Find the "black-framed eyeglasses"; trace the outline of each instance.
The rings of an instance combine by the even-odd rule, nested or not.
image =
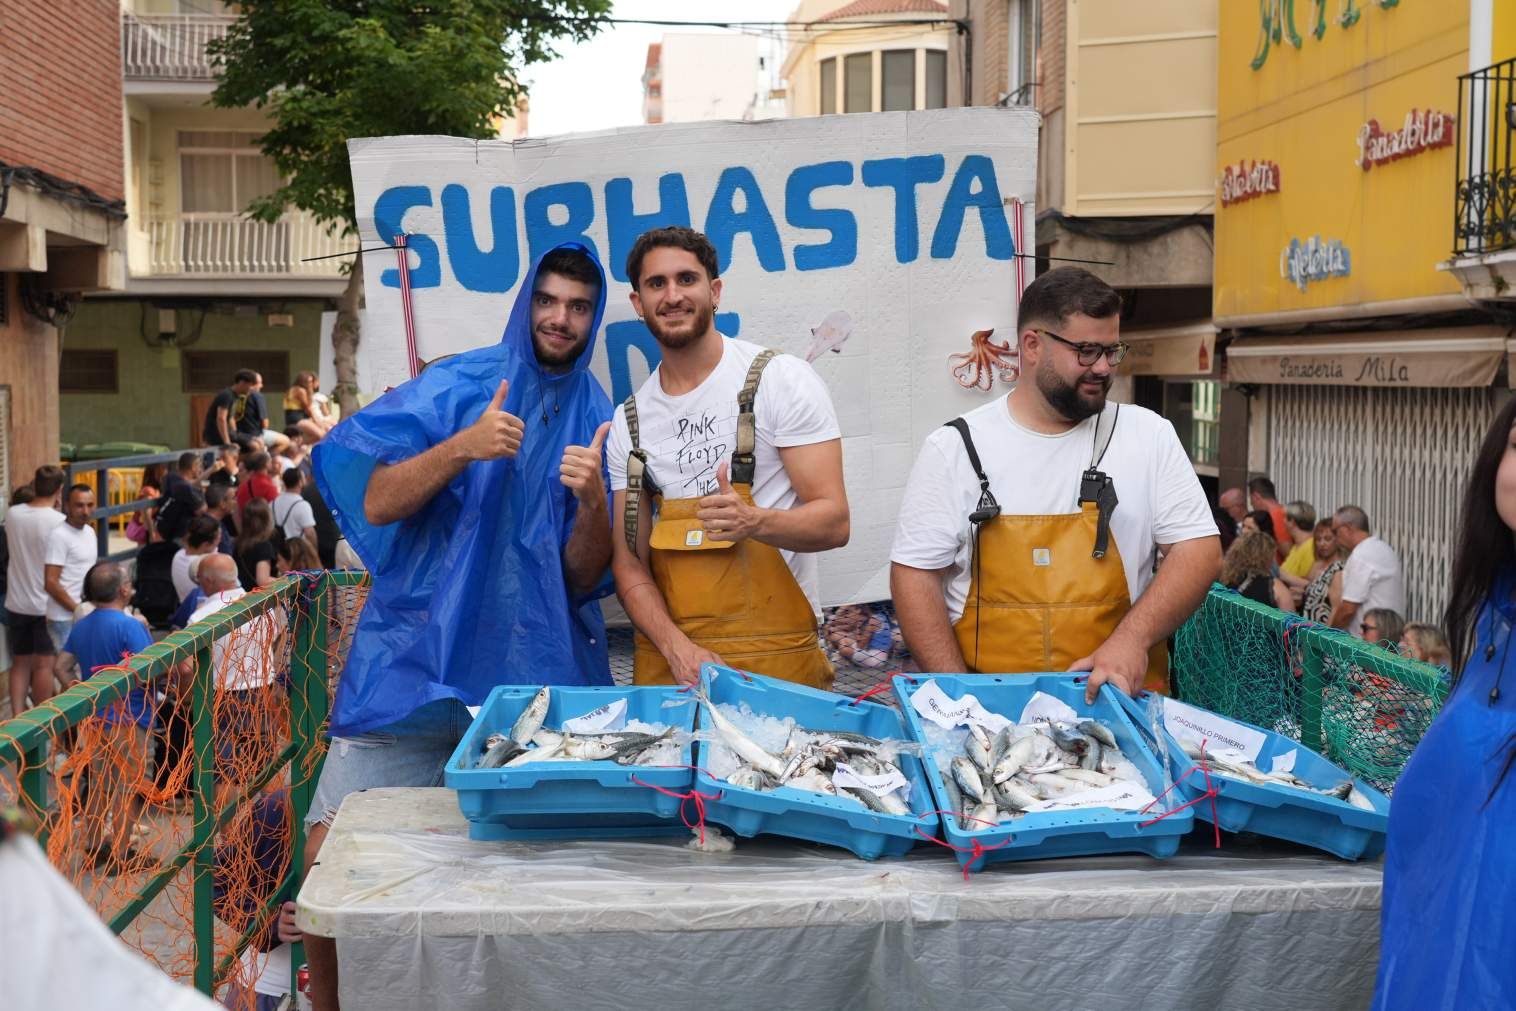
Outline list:
[[[1093,366],[1103,354],[1110,365],[1115,366],[1120,364],[1131,347],[1128,343],[1119,341],[1109,345],[1090,342],[1073,342],[1054,332],[1039,329],[1035,331],[1073,349],[1076,353],[1078,363],[1083,367]]]
[[[1361,626],[1361,631],[1366,632],[1378,632],[1378,626],[1364,623]]]

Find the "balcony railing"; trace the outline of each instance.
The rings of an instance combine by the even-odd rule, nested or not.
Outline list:
[[[357,244],[329,234],[313,221],[298,213],[272,223],[251,220],[236,214],[189,214],[148,220],[151,275],[202,275],[232,277],[256,277],[279,275],[338,277],[345,260],[338,258],[306,262],[307,258],[342,253]]]
[[[1512,137],[1516,126],[1516,58],[1459,77],[1459,116],[1457,126],[1455,209],[1454,222],[1454,257],[1475,255],[1516,247],[1516,169],[1513,165]]]
[[[208,41],[224,36],[235,19],[231,16],[209,15],[147,15],[124,12],[122,38],[123,70],[126,79],[192,82],[212,82],[216,74],[205,52]]]

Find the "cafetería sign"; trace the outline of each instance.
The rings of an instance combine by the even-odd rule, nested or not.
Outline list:
[[[1270,193],[1280,192],[1280,171],[1277,163],[1269,161],[1244,162],[1224,168],[1221,181],[1221,202],[1224,207]]]
[[[1455,117],[1451,114],[1433,110],[1408,110],[1402,128],[1385,133],[1376,119],[1370,119],[1360,127],[1357,140],[1359,153],[1356,163],[1365,171],[1369,171],[1373,166],[1453,144]]]
[[[1293,239],[1280,253],[1280,274],[1303,292],[1307,289],[1308,284],[1336,277],[1345,277],[1351,273],[1351,253],[1339,239],[1325,240],[1316,235],[1305,240]]]

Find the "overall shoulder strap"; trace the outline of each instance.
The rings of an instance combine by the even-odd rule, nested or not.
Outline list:
[[[1098,470],[1111,441],[1116,423],[1119,417],[1120,403],[1108,404],[1102,410],[1097,421],[1092,447],[1091,460],[1089,466],[1089,470]]]
[[[948,422],[947,426],[956,430],[961,438],[971,466],[980,485],[980,496],[977,508],[969,517],[972,524],[979,524],[1000,514],[1000,508],[989,488],[989,480],[984,471],[965,418],[957,417]]]
[[[732,460],[730,479],[733,485],[740,484],[751,485],[754,478],[755,465],[756,425],[754,406],[763,371],[778,353],[772,349],[764,349],[753,359],[738,397],[739,411],[737,422],[736,447]]]
[[[638,525],[641,503],[641,496],[645,483],[651,491],[655,489],[651,478],[647,476],[647,454],[640,446],[639,423],[634,393],[622,403],[632,448],[629,454],[626,467],[627,481],[624,503],[624,534],[629,550],[636,555],[638,542]]]

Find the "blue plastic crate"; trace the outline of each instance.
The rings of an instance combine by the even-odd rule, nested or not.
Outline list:
[[[1189,808],[1155,820],[1171,805],[1172,793],[1149,812],[1090,809],[1031,813],[1007,824],[962,830],[953,816],[941,816],[941,830],[967,871],[978,871],[991,862],[1028,860],[1109,853],[1139,852],[1161,859],[1175,854],[1181,837],[1193,828],[1193,816]],[[1123,754],[1135,765],[1156,798],[1166,789],[1159,761],[1118,702],[1115,689],[1103,685],[1094,705],[1084,703],[1087,678],[1083,675],[1049,673],[1016,675],[934,675],[896,676],[892,683],[912,736],[926,745],[928,737],[909,699],[930,679],[952,700],[972,693],[987,710],[1016,722],[1029,698],[1038,690],[1066,703],[1082,717],[1099,719],[1111,729]],[[923,763],[939,810],[948,811],[952,805],[933,756],[928,752]]]
[[[1230,832],[1248,832],[1314,847],[1348,860],[1374,859],[1384,852],[1390,799],[1364,781],[1355,779],[1358,790],[1376,806],[1372,813],[1345,802],[1282,785],[1252,783],[1211,772],[1210,781],[1216,790],[1213,815],[1211,799],[1203,799],[1206,781],[1193,760],[1160,724],[1179,787],[1186,800],[1197,800],[1192,809],[1197,817]],[[1269,769],[1274,757],[1295,750],[1294,775],[1318,788],[1337,786],[1352,775],[1314,751],[1287,736],[1229,717],[1220,717],[1263,734],[1266,739],[1256,763],[1260,768]],[[1122,698],[1132,717],[1151,741],[1146,705],[1149,694],[1144,692],[1140,702]]]
[[[508,732],[541,686],[503,686],[494,688],[448,762],[443,782],[457,793],[460,807],[469,824],[471,839],[531,839],[610,838],[683,834],[688,831],[678,818],[680,801],[632,780],[636,779],[678,793],[688,793],[694,773],[689,768],[619,765],[612,761],[531,763],[515,768],[474,769],[488,735]],[[628,699],[627,718],[693,731],[692,707],[662,707],[665,701],[680,697],[672,687],[553,687],[544,727],[554,731],[562,723],[622,698]],[[693,765],[689,743],[682,749],[680,765]]]
[[[852,799],[840,799],[785,786],[769,791],[753,791],[711,778],[703,769],[696,774],[696,789],[715,800],[705,800],[705,819],[747,837],[772,834],[842,847],[865,859],[904,855],[922,839],[917,829],[931,836],[936,819],[923,817],[934,808],[919,759],[902,753],[897,764],[911,784],[909,805],[916,816],[885,815],[868,810]],[[890,707],[707,663],[702,672],[702,683],[715,704],[747,705],[755,713],[781,719],[791,716],[803,729],[847,731],[882,739],[910,740],[898,712]],[[705,741],[696,741],[697,759],[705,755],[710,747]]]

